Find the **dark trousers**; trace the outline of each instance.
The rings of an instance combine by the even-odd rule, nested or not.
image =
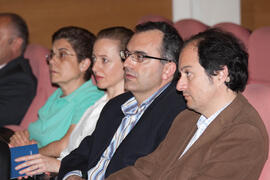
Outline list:
[[[10,151],[7,143],[0,140],[0,179],[7,180],[9,179],[10,175]]]

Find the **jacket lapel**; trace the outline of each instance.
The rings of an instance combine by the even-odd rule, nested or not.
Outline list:
[[[230,126],[230,125],[240,111],[240,109],[243,104],[242,100],[243,96],[239,93],[232,103],[219,114],[207,128],[199,138],[190,148],[173,166],[172,168],[181,164],[186,161],[185,160],[185,159],[192,155],[196,150],[200,148],[207,143],[212,141],[223,132],[224,128],[226,128],[226,126]],[[185,148],[189,142],[189,141],[193,136],[195,132],[194,132],[190,134],[188,139],[189,139],[182,148],[181,153],[182,153]],[[180,156],[182,154],[179,154],[179,158]]]
[[[6,64],[1,70],[0,68],[0,77],[9,76],[17,72],[21,71],[21,60],[20,58],[22,57],[19,57],[15,59]]]
[[[95,158],[96,158],[100,157],[109,145],[111,141],[121,122],[124,115],[120,106],[133,96],[130,92],[128,92],[119,96],[121,96],[121,98],[117,104],[114,103],[113,111],[112,109],[112,105],[108,106],[108,103],[113,100],[111,100],[105,105],[106,111],[103,108],[103,110],[100,117],[95,131],[99,132],[96,134],[93,147],[96,149],[92,151],[96,154],[99,154],[100,156],[95,156]]]

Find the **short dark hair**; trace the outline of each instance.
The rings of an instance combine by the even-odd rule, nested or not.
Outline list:
[[[67,40],[75,51],[78,61],[80,62],[88,57],[91,61],[92,55],[93,45],[96,38],[94,34],[83,28],[79,27],[72,26],[68,26],[66,27],[61,28],[53,34],[52,38],[52,42],[53,44],[56,40],[63,39]],[[85,80],[89,80],[92,74],[92,62],[91,65],[85,74]]]
[[[128,42],[132,36],[134,32],[131,30],[125,27],[121,26],[114,26],[116,27],[111,27],[103,29],[97,34],[97,39],[95,40],[103,39],[101,38],[106,38],[114,40],[118,40],[120,42],[119,47],[119,52],[120,54],[120,50],[125,50]]]
[[[171,25],[165,22],[154,22],[148,21],[148,22],[140,24],[138,24],[135,28],[135,33],[139,33],[151,30],[158,30],[162,32],[163,33],[163,37],[161,49],[161,57],[172,61],[175,62],[175,63],[178,68],[178,61],[180,52],[183,46],[183,40],[176,29]],[[179,73],[177,69],[174,75],[174,80],[177,80],[179,76]],[[168,61],[163,61],[161,62],[165,63]]]
[[[18,37],[22,38],[23,42],[21,48],[21,54],[23,54],[24,53],[29,41],[29,34],[27,25],[25,21],[22,17],[17,14],[13,13],[0,13],[0,17],[6,17],[10,18],[10,22],[13,29],[14,27],[15,34],[16,32],[15,36]]]
[[[226,86],[233,91],[238,92],[244,91],[248,78],[248,55],[242,43],[233,35],[231,33],[225,32],[219,29],[212,28],[193,36],[184,43],[184,48],[188,44],[192,42],[196,42],[195,44],[197,48],[199,60],[200,65],[204,68],[206,72],[209,77],[217,75],[217,72],[221,70],[227,65],[228,71],[229,82],[225,82]]]
[[[162,32],[163,33],[163,37],[161,51],[161,56],[162,58],[174,61],[176,64],[178,63],[179,55],[181,49],[183,45],[183,41],[181,37],[175,28],[169,24],[165,22],[153,22],[149,21],[147,22],[142,24],[138,24],[135,28],[135,33],[139,33],[151,30],[158,30]]]

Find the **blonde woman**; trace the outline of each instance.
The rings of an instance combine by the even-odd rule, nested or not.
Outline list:
[[[59,159],[52,157],[45,156],[40,154],[22,157],[17,159],[17,161],[28,161],[22,164],[17,167],[19,169],[30,165],[30,167],[22,170],[21,173],[25,173],[28,175],[32,175],[41,173],[46,172],[58,172],[60,167],[61,159],[67,155],[73,150],[78,147],[80,143],[86,135],[91,135],[95,128],[96,123],[98,119],[100,113],[103,107],[108,101],[110,99],[124,92],[124,76],[123,65],[122,61],[120,57],[120,50],[124,50],[128,41],[134,32],[126,28],[122,27],[112,27],[100,31],[97,36],[93,49],[93,56],[92,58],[94,63],[93,67],[93,71],[96,78],[97,86],[102,89],[106,89],[106,94],[85,112],[82,118],[73,131],[70,136],[68,146],[63,150]]]

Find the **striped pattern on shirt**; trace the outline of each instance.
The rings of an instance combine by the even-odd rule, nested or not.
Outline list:
[[[125,116],[122,120],[122,121],[111,141],[110,144],[107,148],[103,153],[97,165],[88,171],[88,180],[103,180],[105,176],[105,173],[110,161],[118,147],[125,138],[134,127],[141,117],[145,111],[149,106],[155,99],[157,97],[168,87],[170,83],[161,88],[150,97],[146,99],[139,107],[135,97],[130,98],[128,101],[121,106],[123,112]]]

